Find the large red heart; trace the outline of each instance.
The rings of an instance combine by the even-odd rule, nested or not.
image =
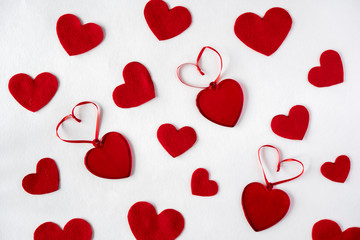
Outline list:
[[[224,126],[231,127],[235,126],[239,118],[242,111],[243,104],[244,98],[242,89],[239,83],[231,79],[227,79],[222,81],[218,84],[212,84],[207,88],[199,92],[197,96],[196,103],[198,108],[200,112],[204,117],[217,124]]]
[[[343,232],[342,232],[340,227],[339,226],[336,222],[330,220],[324,219],[325,220],[321,220],[314,224],[312,231],[312,239],[315,240],[359,240],[360,238],[360,228],[356,227],[349,228]]]
[[[252,49],[265,55],[269,56],[275,52],[280,46],[285,39],[292,26],[292,21],[291,17],[288,12],[284,9],[280,8],[273,8],[268,10],[262,18],[255,14],[250,12],[240,15],[235,22],[234,31],[237,37],[246,45]]]
[[[299,140],[303,139],[307,130],[309,121],[309,112],[304,106],[300,105],[296,105],[290,109],[288,116],[282,115],[278,115],[273,118],[271,122],[271,127],[274,133],[280,136],[288,139]]]
[[[321,171],[322,175],[332,181],[343,183],[345,182],[349,173],[350,169],[350,160],[347,156],[343,155],[342,155],[338,157],[337,158],[334,163],[330,162],[328,162],[324,163],[321,167]]]
[[[171,209],[167,209],[162,211],[158,216],[155,209],[150,203],[146,202],[136,202],[130,209],[128,213],[128,220],[131,230],[133,234],[137,240],[171,240],[175,239],[180,235],[183,230],[185,222],[183,217],[181,213],[175,210]]]
[[[193,195],[204,196],[213,196],[217,194],[218,190],[218,185],[215,181],[211,180],[209,180],[209,174],[207,170],[203,168],[198,168],[200,169],[195,170],[193,174],[192,173],[191,186],[192,193]]]
[[[128,108],[135,107],[147,102],[155,97],[155,92],[153,83],[150,75],[148,71],[145,66],[140,63],[136,62],[131,62],[125,66],[123,71],[123,75],[125,83],[115,88],[113,92],[113,99],[116,105],[122,108]]]
[[[100,26],[93,23],[89,23],[82,25],[79,19],[75,15],[69,14],[65,14],[58,19],[56,29],[59,40],[61,44],[67,53],[71,56],[81,54],[86,52],[94,48],[102,42],[103,38],[103,32]]]
[[[30,111],[35,112],[39,110],[47,104],[52,98],[55,94],[57,90],[58,86],[58,82],[55,76],[48,72],[44,72],[35,77],[34,81],[29,75],[22,73],[14,75],[10,80],[8,86],[10,92],[17,102],[25,108]]]
[[[144,15],[148,25],[156,37],[160,40],[166,40],[174,37],[180,34],[184,31],[190,26],[191,22],[191,16],[190,12],[186,8],[179,6],[169,9],[168,5],[164,1],[160,0],[150,0],[146,5],[144,9]]]
[[[336,51],[332,50],[327,50],[321,54],[320,59],[320,66],[311,69],[308,74],[308,81],[313,85],[317,87],[327,87],[341,83],[344,81],[344,75],[342,61],[340,55]]]
[[[56,191],[59,187],[59,175],[57,166],[54,160],[50,158],[42,158],[38,163],[36,168],[36,172],[28,175],[24,177],[22,183],[23,189],[27,192],[31,194],[44,194]]]
[[[110,132],[104,135],[98,147],[96,147],[87,152],[85,159],[85,164],[88,170],[95,175],[99,177],[110,179],[117,179],[129,177],[131,173],[132,167],[132,158],[131,149],[128,142],[124,136],[119,133],[115,132]]]
[[[290,204],[290,200],[288,196],[284,191],[276,189],[268,189],[261,183],[254,182],[247,185],[244,190],[242,196],[242,204],[245,215],[251,227],[256,231],[261,231],[271,227],[280,221],[286,214],[289,208]]]
[[[38,227],[34,233],[34,240],[91,240],[92,236],[92,230],[90,224],[86,221],[82,219],[71,219],[65,226],[63,230],[55,223],[49,222],[44,223]]]
[[[166,151],[174,158],[182,154],[192,147],[196,141],[197,137],[195,130],[192,128],[187,126],[177,130],[173,125],[169,124],[162,124],[158,129],[157,133],[157,137],[159,141]]]

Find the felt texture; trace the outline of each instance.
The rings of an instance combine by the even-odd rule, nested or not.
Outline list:
[[[175,239],[180,235],[184,228],[185,221],[181,213],[175,210],[171,209],[167,209],[162,211],[158,216],[155,209],[150,203],[146,202],[136,202],[130,209],[128,213],[128,220],[131,230],[133,234],[137,240],[171,240]]]
[[[340,55],[336,51],[332,50],[327,50],[322,53],[320,57],[320,66],[315,67],[310,70],[308,74],[308,81],[313,85],[317,87],[327,87],[335,85],[343,82],[344,80],[343,64]]]
[[[191,182],[191,186],[192,194],[194,195],[206,197],[207,196],[213,196],[217,194],[218,190],[218,184],[214,181],[209,179],[209,174],[207,170],[203,168],[197,168],[192,175]]]
[[[288,196],[284,191],[277,189],[269,189],[261,183],[254,182],[247,185],[244,190],[242,196],[242,206],[247,220],[252,228],[256,231],[261,231],[271,227],[280,221],[286,214],[290,206],[290,200]]]
[[[103,32],[100,26],[93,23],[89,23],[82,25],[79,19],[75,15],[69,14],[65,14],[58,19],[56,29],[59,40],[61,44],[67,53],[71,56],[81,54],[86,52],[96,47],[102,42],[103,38]]]
[[[143,104],[149,101],[155,97],[155,92],[153,83],[150,75],[148,71],[145,66],[140,63],[136,62],[131,62],[126,65],[123,71],[123,76],[125,83],[115,88],[113,92],[113,99],[115,104],[121,108],[129,108],[138,106]]]
[[[110,132],[105,134],[100,142],[100,145],[88,151],[85,157],[85,164],[88,170],[95,175],[102,178],[113,179],[117,179],[126,178],[131,175],[132,165],[132,155],[130,146],[128,142],[124,136],[119,133],[115,132]]]
[[[196,141],[197,137],[196,133],[194,129],[188,126],[186,126],[178,130],[171,124],[167,123],[168,124],[163,124],[158,128],[157,133],[157,137],[160,143],[169,154],[174,158],[182,154],[188,150],[193,146]]]
[[[360,228],[356,227],[349,228],[347,229],[343,232],[338,224],[332,220],[324,219],[325,220],[321,220],[314,224],[312,231],[312,239],[315,240],[359,240],[360,238]]]
[[[292,19],[288,12],[284,9],[276,7],[268,10],[262,18],[255,14],[250,12],[240,15],[235,22],[234,31],[237,37],[246,45],[252,49],[267,56],[272,55],[280,46],[283,42],[287,36],[291,28],[292,24]]]
[[[200,112],[204,117],[213,122],[220,125],[228,127],[234,127],[238,120],[242,111],[244,98],[242,89],[239,83],[234,80],[230,79],[226,79],[217,84],[212,84],[208,87],[199,92],[196,99],[196,104]]]
[[[49,222],[44,223],[37,228],[34,233],[34,240],[92,240],[92,231],[91,227],[89,223],[82,219],[71,219],[65,226],[63,230],[55,223]]]
[[[191,15],[189,11],[184,7],[179,6],[169,9],[168,5],[164,1],[160,0],[150,0],[146,5],[144,9],[144,15],[147,23],[149,27],[153,33],[160,41],[170,39],[180,34],[184,31],[190,26],[191,22]]]
[[[289,139],[296,140],[302,140],[304,137],[308,127],[309,119],[309,112],[304,106],[300,105],[296,105],[291,108],[288,116],[284,115],[278,115],[273,118],[271,122],[271,127],[273,132],[279,136]]]
[[[344,183],[346,180],[350,171],[350,164],[351,166],[350,160],[347,156],[343,155],[337,157],[334,163],[330,162],[328,162],[324,163],[321,167],[321,172],[323,176],[330,180],[335,182]]]
[[[31,194],[44,194],[53,192],[59,190],[59,175],[57,166],[54,160],[50,158],[42,158],[37,164],[36,168],[36,172],[28,175],[23,178],[22,183],[23,189],[27,192]]]
[[[43,107],[48,104],[55,94],[58,88],[58,82],[55,76],[48,72],[44,72],[36,76],[34,80],[27,74],[21,73],[14,75],[9,81],[8,87],[10,92],[15,99],[19,104],[25,108],[30,111],[35,112],[39,110]]]

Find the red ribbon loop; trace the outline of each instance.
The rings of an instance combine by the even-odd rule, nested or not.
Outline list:
[[[99,147],[101,144],[100,140],[98,139],[99,131],[99,127],[100,111],[99,107],[95,103],[87,101],[83,101],[85,102],[81,102],[74,106],[71,113],[63,118],[58,124],[56,128],[56,136],[61,140],[65,142],[72,143],[90,143],[94,145],[95,147]],[[72,118],[73,119],[80,123],[81,121],[81,119],[77,118],[74,113],[76,107],[83,105],[87,105],[85,104],[92,104],[96,107],[97,115],[96,120],[95,139],[93,140],[67,140],[60,137],[58,131],[59,127],[67,120]]]
[[[180,70],[183,66],[188,65],[190,65],[195,66],[201,75],[205,75],[205,74],[201,69],[199,65],[199,62],[203,53],[206,49],[209,49],[213,51],[219,56],[221,67],[220,66],[220,71],[216,79],[212,82],[210,84],[216,84],[219,80],[223,67],[223,63],[222,58],[218,51],[213,48],[209,46],[206,46],[202,48],[197,58],[196,63],[197,64],[191,63],[186,63],[182,64],[177,68],[176,73],[178,78],[183,84],[191,87],[203,89],[208,87],[195,86],[189,84],[184,81],[183,80],[180,75]]]
[[[290,159],[280,160],[280,154],[279,150],[275,147],[271,145],[264,145],[260,147],[258,151],[258,156],[261,167],[264,177],[268,189],[272,189],[273,186],[287,182],[291,181],[301,176],[304,172],[304,166],[302,162],[298,160],[294,159]],[[291,178],[279,181],[273,183],[269,182],[266,176],[261,159],[261,155],[260,154],[262,149],[264,148],[267,147],[275,149],[277,153],[278,157],[277,172],[279,172],[281,163],[286,162],[295,162],[299,163],[302,167],[302,169],[301,173]]]

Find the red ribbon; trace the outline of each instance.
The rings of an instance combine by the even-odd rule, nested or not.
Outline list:
[[[201,57],[203,53],[206,49],[209,49],[215,52],[219,57],[221,65],[220,70],[220,71],[217,77],[214,81],[210,83],[210,86],[215,86],[219,80],[222,71],[223,65],[223,63],[222,58],[218,51],[213,48],[209,46],[206,46],[202,48],[197,58],[196,63],[197,64],[191,63],[186,63],[182,64],[177,68],[176,73],[179,80],[184,84],[191,87],[203,89],[208,87],[204,87],[191,85],[183,81],[180,75],[180,70],[183,66],[188,65],[190,65],[195,66],[201,75],[205,75],[205,74],[201,69],[199,65],[199,62]]]
[[[302,162],[298,160],[294,159],[290,159],[280,160],[280,154],[279,150],[275,147],[271,145],[264,145],[260,147],[258,151],[258,156],[261,167],[264,177],[266,184],[268,189],[271,190],[273,186],[287,182],[291,181],[301,176],[304,172],[304,166]],[[286,162],[295,162],[299,163],[302,167],[302,169],[301,173],[294,177],[287,179],[279,181],[273,183],[269,182],[266,176],[261,159],[260,152],[261,154],[261,149],[265,148],[266,147],[267,147],[275,149],[278,155],[278,159],[277,170],[278,173],[280,171],[280,167],[281,163]]]

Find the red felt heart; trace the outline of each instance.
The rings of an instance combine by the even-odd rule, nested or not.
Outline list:
[[[129,177],[131,173],[132,167],[132,158],[131,149],[128,142],[124,136],[119,133],[115,132],[110,132],[104,135],[98,147],[96,147],[87,152],[85,159],[85,164],[88,170],[95,175],[99,177],[110,179],[117,179]]]
[[[282,115],[278,115],[273,118],[271,122],[271,127],[273,132],[279,136],[289,139],[298,140],[302,140],[304,137],[308,127],[309,119],[309,112],[304,106],[300,105],[296,105],[290,109],[288,116]]]
[[[204,196],[213,196],[217,194],[218,190],[218,185],[215,181],[211,180],[209,180],[209,174],[207,170],[203,168],[198,168],[200,169],[195,170],[193,174],[192,173],[191,186],[192,193],[193,195]]]
[[[158,129],[157,133],[157,137],[160,143],[169,154],[174,158],[182,154],[192,147],[196,141],[197,137],[195,130],[192,128],[187,126],[177,130],[173,125],[169,124],[162,124]]]
[[[321,220],[314,224],[312,231],[312,239],[315,240],[359,240],[360,238],[360,228],[356,227],[349,228],[343,232],[342,233],[341,229],[337,223],[333,221],[325,219],[326,220]]]
[[[346,180],[348,176],[350,169],[350,160],[347,156],[343,155],[337,157],[334,163],[330,162],[328,162],[324,163],[321,167],[321,171],[322,175],[330,180],[335,182],[344,183]]]
[[[261,183],[254,182],[247,185],[244,190],[242,196],[242,204],[245,215],[251,227],[256,231],[261,231],[271,227],[280,221],[286,214],[289,208],[290,204],[290,200],[288,196],[284,191],[276,189],[268,189]]]
[[[148,25],[156,37],[160,40],[166,40],[174,37],[180,34],[184,31],[190,26],[191,22],[191,16],[190,12],[186,8],[179,6],[169,9],[168,5],[164,1],[160,0],[150,0],[146,5],[144,9],[144,15]]]
[[[197,96],[196,103],[198,108],[200,112],[204,117],[217,124],[224,126],[231,127],[235,126],[239,118],[242,111],[243,104],[244,98],[242,89],[239,83],[231,79],[227,79],[222,81],[218,84],[212,84],[207,88],[199,92]]]
[[[89,23],[82,25],[79,19],[75,15],[69,14],[65,14],[58,19],[56,29],[59,40],[61,44],[67,53],[71,56],[81,54],[86,52],[94,48],[102,42],[103,38],[103,32],[100,26],[93,23]]]
[[[148,71],[145,66],[140,63],[136,62],[131,62],[126,65],[123,71],[123,75],[125,83],[115,88],[113,92],[113,99],[116,105],[122,108],[129,108],[138,106],[147,102],[155,97],[155,92],[153,83],[150,75]]]
[[[56,191],[59,187],[59,175],[57,166],[54,160],[50,158],[42,158],[38,163],[36,168],[36,172],[28,175],[24,177],[22,183],[23,189],[27,192],[31,194],[44,194]]]
[[[25,108],[32,112],[36,112],[47,104],[52,98],[55,94],[57,90],[58,86],[58,82],[55,76],[48,72],[44,72],[35,77],[34,81],[29,75],[22,73],[14,75],[10,80],[8,86],[10,92],[17,102]]]
[[[270,8],[265,14],[263,18],[262,18],[255,14],[250,12],[240,15],[235,22],[234,31],[237,37],[246,45],[252,49],[265,55],[269,56],[275,52],[280,46],[285,39],[288,34],[290,30],[292,25],[292,21],[291,17],[288,12],[284,9],[280,8]]]
[[[150,203],[146,202],[136,202],[130,209],[128,213],[128,220],[131,230],[133,234],[137,240],[169,240],[176,239],[180,235],[183,230],[185,222],[183,217],[181,213],[175,210],[171,209],[167,209],[162,211],[158,216],[155,209]]]
[[[44,223],[38,227],[34,233],[34,240],[91,240],[92,236],[92,230],[90,224],[86,221],[82,219],[71,219],[65,226],[63,230],[55,223],[49,222]]]
[[[344,75],[342,61],[340,55],[336,51],[332,50],[327,50],[321,54],[320,61],[320,66],[311,69],[308,74],[308,81],[313,85],[317,87],[327,87],[341,83],[344,81]]]

